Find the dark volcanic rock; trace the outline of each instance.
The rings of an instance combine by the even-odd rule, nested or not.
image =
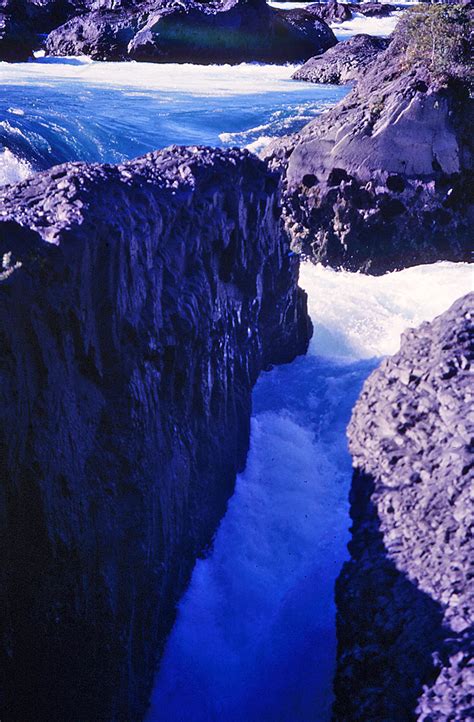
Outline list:
[[[49,55],[88,55],[97,60],[122,60],[127,58],[127,51],[128,45],[133,38],[139,27],[139,17],[134,13],[123,13],[94,11],[83,15],[73,18],[49,34],[46,43],[46,50]]]
[[[345,41],[339,43],[322,54],[309,59],[305,64],[294,73],[293,79],[317,83],[344,84],[356,80],[358,76],[368,68],[378,53],[387,48],[389,41],[385,39],[363,34],[352,37]]]
[[[159,652],[173,621],[175,604],[187,584],[195,559],[209,544],[234,486],[236,472],[244,467],[248,445],[252,387],[261,369],[273,363],[287,362],[306,349],[310,332],[305,295],[296,285],[298,268],[281,227],[277,178],[247,151],[172,148],[119,166],[72,164],[52,168],[16,186],[6,187],[0,197],[0,254],[4,254],[0,283],[0,447],[2,462],[0,493],[0,715],[3,720],[54,721],[142,720]]]
[[[19,62],[24,61],[31,57],[36,46],[36,39],[35,35],[31,33],[25,25],[13,19],[12,16],[0,13],[0,61],[15,62]]]
[[[279,12],[268,6],[264,0],[229,0],[223,3],[202,3],[192,0],[185,4],[175,0],[154,5],[149,3],[138,8],[116,10],[101,17],[102,13],[94,12],[73,19],[50,34],[47,41],[47,51],[52,55],[88,53],[94,58],[113,59],[127,57],[134,60],[153,62],[192,62],[196,63],[258,61],[279,62],[306,58],[335,44],[337,39],[325,23],[305,13],[299,18],[290,13]]]
[[[335,685],[336,698],[334,719],[340,722],[371,722],[377,720],[389,722],[473,720],[472,675],[474,584],[470,568],[474,551],[471,531],[473,475],[472,367],[474,362],[474,293],[457,301],[443,316],[403,334],[400,352],[388,359],[370,376],[354,409],[347,433],[355,468],[351,499],[352,530],[351,559],[344,567],[337,583],[338,664]]]
[[[352,11],[349,4],[336,2],[338,0],[329,0],[329,2],[317,3],[312,4],[307,7],[307,12],[313,14],[329,23],[340,22],[346,21],[352,18]]]
[[[396,10],[398,9],[396,5],[391,5],[387,3],[371,2],[365,2],[363,3],[350,3],[349,6],[353,11],[368,17],[386,17],[392,14]]]
[[[311,122],[298,134],[276,141],[265,150],[265,157],[272,157],[275,165],[286,170],[285,215],[295,248],[314,260],[333,266],[379,274],[394,269],[441,260],[468,260],[474,219],[473,189],[474,151],[472,128],[474,121],[474,100],[462,83],[439,83],[422,67],[406,68],[393,40],[386,51],[379,53],[350,94],[333,109]]]

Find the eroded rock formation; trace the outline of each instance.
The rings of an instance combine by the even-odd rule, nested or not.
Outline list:
[[[118,166],[75,164],[61,165],[1,191],[0,204],[0,421],[1,478],[0,491],[0,718],[25,722],[139,720],[143,718],[160,649],[173,621],[175,604],[187,584],[196,557],[208,547],[246,457],[249,435],[251,392],[260,370],[273,363],[287,362],[306,349],[310,333],[305,294],[297,288],[297,265],[281,227],[276,178],[263,163],[247,152],[174,147]]]
[[[388,47],[389,40],[364,34],[359,34],[345,41],[339,43],[322,54],[309,59],[306,63],[293,74],[293,79],[317,83],[343,84],[356,81],[360,75],[368,69],[373,62],[377,54]]]
[[[277,140],[265,150],[264,155],[285,172],[285,215],[295,248],[314,260],[333,266],[379,274],[390,270],[443,259],[457,261],[468,260],[474,219],[473,189],[474,151],[472,129],[474,121],[474,103],[467,85],[461,81],[444,82],[434,77],[423,63],[407,67],[401,47],[393,40],[384,52],[379,53],[348,96],[332,109],[311,122],[298,134]]]
[[[467,720],[473,719],[472,676],[474,585],[470,568],[474,550],[471,537],[473,473],[472,367],[474,360],[474,293],[457,301],[447,313],[404,334],[399,352],[384,362],[369,378],[354,409],[348,432],[355,470],[351,495],[352,537],[349,547],[352,558],[344,567],[337,584],[338,663],[335,684],[335,721],[388,722]]]

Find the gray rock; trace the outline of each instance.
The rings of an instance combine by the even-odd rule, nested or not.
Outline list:
[[[305,64],[294,73],[293,79],[317,83],[344,84],[357,80],[358,76],[368,68],[378,53],[387,48],[389,41],[383,38],[374,37],[364,34],[360,34],[339,43],[322,54],[309,59]]]
[[[0,500],[0,716],[6,720],[143,720],[157,661],[197,556],[208,547],[233,489],[236,473],[244,467],[248,447],[252,388],[260,371],[271,364],[287,362],[306,350],[310,333],[305,294],[297,288],[298,265],[281,228],[277,177],[247,151],[173,147],[118,166],[77,164],[61,165],[1,191],[0,200],[0,404],[0,447],[2,458]]]
[[[276,140],[263,154],[285,173],[285,218],[296,249],[315,261],[338,267],[378,274],[399,268],[441,260],[469,260],[474,209],[472,194],[474,166],[474,152],[471,129],[474,122],[474,101],[467,86],[461,83],[439,83],[422,65],[407,69],[397,44],[392,41],[387,50],[379,53],[348,96],[331,110],[311,122],[299,134]]]
[[[471,531],[474,470],[472,400],[472,366],[474,362],[474,293],[457,301],[444,315],[403,335],[400,351],[385,362],[367,379],[347,430],[355,471],[351,495],[352,540],[349,546],[352,560],[345,565],[337,584],[338,626],[338,663],[335,686],[335,720],[395,722],[401,720],[472,720],[472,668],[474,601],[474,584],[470,571],[474,550]]]

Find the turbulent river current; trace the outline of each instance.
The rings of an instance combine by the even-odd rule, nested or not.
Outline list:
[[[0,184],[21,180],[33,172],[66,161],[119,162],[174,143],[185,145],[243,146],[258,151],[273,137],[298,130],[313,117],[342,98],[348,89],[334,86],[317,86],[290,80],[296,66],[270,66],[247,64],[236,66],[211,66],[93,62],[86,58],[44,58],[31,63],[11,65],[0,62]]]
[[[262,375],[254,390],[251,447],[245,472],[241,474],[209,557],[197,562],[190,587],[180,605],[178,618],[168,643],[158,676],[147,722],[322,722],[330,719],[331,681],[335,663],[335,623],[334,582],[347,555],[346,546],[349,536],[348,498],[351,478],[351,461],[346,445],[345,430],[363,382],[384,355],[397,351],[401,332],[446,310],[452,302],[472,289],[472,270],[468,264],[441,263],[374,277],[303,265],[300,283],[307,291],[315,331],[308,354],[287,366],[279,367]]]

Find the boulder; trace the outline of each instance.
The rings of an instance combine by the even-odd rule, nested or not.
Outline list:
[[[400,720],[467,720],[472,718],[472,674],[474,586],[470,567],[474,550],[471,532],[473,475],[472,368],[474,361],[474,294],[467,295],[436,319],[404,334],[399,352],[383,362],[369,378],[354,409],[347,432],[355,470],[351,494],[352,538],[349,547],[351,558],[344,566],[336,587],[338,648],[334,716],[336,722],[378,720],[393,722]]]
[[[293,79],[317,83],[343,84],[356,81],[359,75],[366,71],[377,55],[388,47],[389,41],[383,38],[374,37],[363,34],[359,34],[339,43],[322,54],[309,59],[305,64],[294,73]]]
[[[284,174],[284,213],[294,248],[315,261],[337,267],[377,274],[413,265],[441,260],[469,261],[474,210],[472,194],[474,167],[474,149],[471,130],[474,119],[474,101],[464,80],[442,81],[421,64],[406,68],[403,55],[393,40],[386,51],[379,53],[348,96],[336,106],[307,125],[300,133],[275,141],[263,152]]]
[[[133,38],[139,27],[140,16],[133,12],[111,12],[94,11],[72,18],[63,25],[49,33],[46,43],[46,52],[50,55],[66,56],[71,55],[87,55],[96,60],[126,60],[128,55],[128,45]]]
[[[248,451],[252,388],[260,371],[272,364],[287,362],[306,350],[311,330],[304,293],[297,287],[298,265],[281,225],[277,176],[248,151],[173,147],[118,166],[77,163],[58,166],[0,192],[0,446],[2,461],[0,488],[0,717],[5,720],[124,720],[138,722],[143,719],[160,653],[174,620],[176,605],[187,584],[197,557],[209,547]]]
[[[192,62],[197,63],[258,61],[281,62],[306,58],[329,47],[337,42],[333,33],[325,23],[306,14],[299,20],[289,13],[283,14],[269,7],[264,0],[230,0],[219,4],[213,3],[205,4],[192,1],[185,4],[177,0],[156,5],[149,4],[138,8],[116,10],[103,14],[97,11],[73,19],[50,34],[46,45],[48,54],[57,55],[86,53],[95,58],[108,59],[122,59],[126,57],[134,60],[153,62]]]
[[[356,12],[367,17],[387,17],[397,10],[397,6],[386,3],[372,2],[364,2],[362,3],[350,3],[349,6],[353,12]]]
[[[312,14],[329,23],[343,22],[351,19],[353,15],[353,11],[354,7],[346,3],[341,3],[336,0],[329,0],[329,2],[316,3],[309,5],[306,9],[307,12]]]

